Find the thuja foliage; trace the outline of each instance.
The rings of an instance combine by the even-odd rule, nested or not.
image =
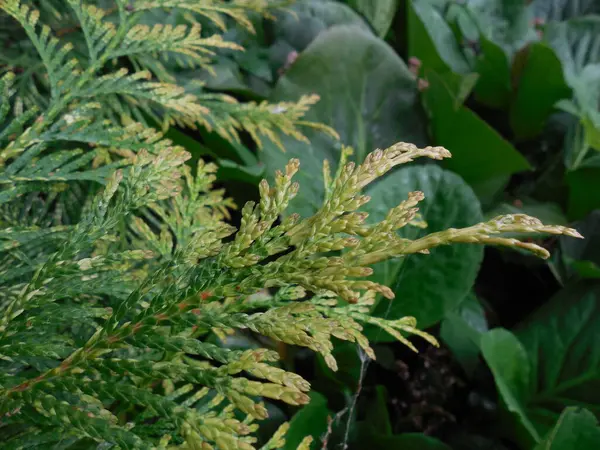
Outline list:
[[[440,159],[451,156],[446,149],[401,143],[370,154],[360,166],[342,160],[333,176],[325,165],[326,198],[313,217],[280,216],[300,187],[292,180],[300,165],[293,159],[271,184],[260,182],[260,201],[244,205],[239,230],[226,222],[233,203],[214,187],[216,166],[202,161],[193,169],[184,163],[190,155],[148,124],[206,126],[233,140],[244,129],[258,141],[262,135],[277,142],[278,131],[304,139],[297,126],[319,126],[301,120],[313,97],[279,105],[239,103],[229,97],[181,88],[164,61],[172,58],[180,65],[207,65],[213,48],[234,46],[217,36],[205,37],[199,30],[200,17],[225,27],[225,16],[250,29],[247,11],[268,15],[273,4],[260,0],[238,0],[230,2],[175,0],[100,2],[102,7],[77,1],[38,2],[40,10],[17,0],[0,0],[3,39],[10,43],[2,66],[0,118],[0,434],[3,448],[110,448],[255,449],[256,421],[268,416],[262,398],[296,405],[307,404],[310,386],[303,378],[278,366],[278,354],[271,349],[231,350],[210,342],[209,337],[243,330],[321,354],[331,369],[336,370],[332,338],[355,342],[372,358],[374,354],[361,330],[364,324],[376,325],[412,348],[405,334],[416,334],[436,345],[435,339],[417,329],[415,319],[385,320],[368,315],[377,294],[392,299],[391,289],[368,280],[372,264],[454,243],[494,244],[522,248],[547,257],[543,248],[516,240],[505,233],[538,232],[579,236],[573,229],[542,225],[538,220],[522,215],[504,216],[463,229],[450,229],[413,240],[399,238],[396,229],[415,225],[421,192],[414,192],[379,223],[369,224],[360,207],[370,200],[360,190],[391,169],[419,157]],[[143,25],[150,11],[180,10],[186,25]],[[286,424],[262,448],[279,448],[284,444]],[[309,437],[299,447],[309,448]]]

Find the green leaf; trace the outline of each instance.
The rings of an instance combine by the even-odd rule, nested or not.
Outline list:
[[[331,125],[342,136],[340,141],[355,148],[354,160],[362,161],[367,153],[377,148],[385,148],[399,141],[406,141],[421,145],[426,144],[426,134],[423,114],[418,104],[418,94],[415,81],[405,65],[392,48],[371,33],[354,26],[338,26],[320,34],[279,81],[273,92],[272,101],[286,101],[295,100],[304,94],[315,92],[322,98],[307,114],[306,119]],[[296,178],[302,187],[291,205],[291,210],[305,216],[313,213],[323,197],[322,162],[327,158],[334,169],[339,157],[340,143],[320,132],[307,130],[311,145],[289,138],[284,139],[285,153],[274,146],[266,144],[260,155],[270,173],[284,166],[291,157],[299,158],[302,169]]]
[[[310,394],[310,403],[303,407],[295,414],[290,422],[290,428],[286,434],[285,443],[282,450],[296,450],[301,441],[307,436],[313,436],[314,440],[318,442],[321,435],[327,430],[328,420],[330,413],[327,407],[327,399],[317,392],[313,391]]]
[[[481,54],[477,59],[475,70],[480,75],[475,90],[475,98],[483,104],[493,108],[504,108],[510,100],[511,90],[510,63],[505,53],[502,48],[484,36],[480,37]]]
[[[407,5],[408,13],[408,57],[419,57],[425,69],[433,69],[440,73],[454,72],[456,74],[466,74],[470,71],[470,67],[456,39],[452,30],[432,1],[428,0],[410,0]]]
[[[541,133],[557,101],[571,96],[571,90],[564,80],[561,63],[552,49],[543,43],[534,43],[524,50],[524,57],[523,68],[519,76],[515,96],[510,106],[510,121],[512,129],[518,139],[525,139],[534,137]]]
[[[219,168],[217,174],[218,179],[223,181],[228,180],[240,181],[254,185],[257,185],[263,177],[264,173],[264,165],[260,164],[256,164],[252,166],[246,166],[238,164],[229,160],[219,160]]]
[[[354,342],[338,342],[331,353],[337,362],[338,370],[334,372],[329,367],[322,356],[318,355],[315,359],[315,373],[318,375],[313,383],[314,387],[324,394],[327,395],[334,392],[342,392],[347,395],[353,395],[357,388],[362,374],[361,359],[361,355],[359,347]]]
[[[276,15],[276,20],[272,22],[274,38],[274,49],[286,47],[290,50],[304,51],[319,34],[336,25],[356,25],[366,32],[370,32],[369,26],[362,17],[345,4],[329,0],[301,0],[296,2],[291,9],[294,13],[284,12]]]
[[[371,0],[349,0],[349,5],[362,14],[371,24],[377,33],[381,38],[385,37],[391,25],[398,6],[398,0],[379,0],[375,2]]]
[[[470,110],[464,106],[455,107],[455,100],[452,93],[439,75],[429,70],[426,75],[430,85],[423,95],[423,101],[430,115],[432,132],[436,143],[445,147],[452,152],[453,157],[446,162],[446,167],[457,173],[469,183],[478,194],[484,192],[483,185],[491,179],[512,174],[530,168],[529,163],[515,148],[483,120]]]
[[[447,313],[441,325],[440,334],[441,339],[448,345],[468,376],[471,376],[479,362],[480,344],[481,335],[488,330],[487,321],[485,317],[483,309],[475,295],[471,292],[466,298],[456,309]]]
[[[527,431],[534,442],[539,441],[539,434],[529,419],[524,406],[530,397],[530,376],[531,368],[526,351],[517,338],[507,330],[499,328],[489,331],[481,337],[481,348],[484,358],[492,372],[501,398],[509,411],[517,416],[521,424]]]
[[[556,295],[543,307],[517,328],[516,334],[528,353],[531,364],[534,383],[534,394],[530,402],[536,407],[532,412],[532,416],[538,424],[551,426],[552,422],[547,422],[552,413],[556,419],[564,406],[573,405],[583,406],[599,414],[600,409],[600,349],[597,344],[600,339],[600,284],[596,282],[581,282],[565,288]]]
[[[405,316],[416,316],[419,328],[426,328],[441,320],[447,312],[454,310],[470,291],[476,276],[483,254],[483,247],[462,244],[432,249],[430,255],[418,254],[381,263],[374,267],[376,281],[391,287],[396,295],[395,301],[381,300],[373,310],[377,316],[395,319]],[[426,230],[411,226],[404,227],[399,232],[402,237],[413,239],[451,227],[465,227],[480,222],[482,218],[479,202],[470,188],[460,177],[433,164],[408,166],[396,171],[366,191],[373,198],[365,207],[370,219],[375,221],[383,219],[390,208],[397,205],[406,198],[409,192],[417,190],[424,192],[425,200],[420,203],[420,213],[429,226]],[[373,333],[381,340],[384,333]]]
[[[530,443],[538,442],[552,427],[564,408],[568,406],[586,407],[596,414],[600,414],[600,350],[597,344],[600,339],[600,283],[596,281],[586,281],[567,286],[524,322],[517,327],[514,335],[503,329],[489,331],[482,339],[482,352],[493,373],[500,395],[507,407],[518,419],[528,434],[526,441]],[[518,434],[518,428],[513,433]]]
[[[545,439],[536,446],[534,450],[569,450],[573,449],[582,450],[593,450],[597,449],[600,442],[600,428],[598,425],[598,420],[589,410],[573,407],[569,407],[564,410],[553,429],[548,434]]]
[[[582,167],[575,171],[567,173],[566,179],[569,187],[568,216],[572,219],[581,219],[587,214],[595,209],[600,208],[600,168],[590,167]]]

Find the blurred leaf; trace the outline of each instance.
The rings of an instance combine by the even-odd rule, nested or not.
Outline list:
[[[398,0],[379,0],[375,1],[369,0],[349,0],[348,4],[365,16],[380,37],[384,38],[388,31],[394,18],[394,16],[398,7]]]
[[[217,174],[217,178],[220,180],[230,180],[239,181],[255,185],[259,183],[263,177],[264,173],[264,165],[258,163],[252,166],[246,166],[227,160],[219,160],[218,164],[219,166]]]
[[[214,158],[218,158],[218,155],[210,148],[204,145],[195,139],[174,127],[170,127],[165,136],[166,138],[171,140],[176,145],[184,147],[191,155],[191,159],[188,163],[194,167],[197,162],[200,158],[208,156]]]
[[[572,19],[564,22],[553,22],[548,25],[545,30],[544,39],[555,51],[558,57],[562,62],[566,80],[569,85],[573,86],[583,70],[587,65],[600,62],[600,37],[598,33],[600,25],[600,16],[586,16],[588,17]]]
[[[507,56],[500,46],[483,36],[480,39],[481,53],[477,59],[475,70],[480,75],[475,90],[475,97],[478,101],[487,106],[500,109],[506,107],[510,100],[511,90],[511,83],[510,64]]]
[[[313,436],[314,440],[318,443],[321,435],[326,432],[328,424],[328,418],[331,414],[327,406],[327,399],[314,390],[310,394],[310,403],[303,407],[297,412],[294,415],[290,422],[290,428],[286,434],[285,443],[282,450],[296,450],[301,441],[307,436]]]
[[[270,50],[272,63],[276,68],[284,67],[288,54],[292,51],[303,52],[319,34],[336,25],[354,25],[370,33],[370,28],[363,18],[348,6],[339,2],[327,0],[300,0],[295,2],[289,11],[285,11],[276,15],[276,19],[268,24],[272,27],[273,43]]]
[[[392,435],[392,427],[389,416],[386,399],[388,398],[386,386],[378,385],[375,389],[375,394],[370,400],[366,408],[366,414],[367,422],[371,427],[373,434],[384,436]]]
[[[220,159],[228,159],[247,166],[253,166],[258,162],[257,158],[253,152],[240,142],[232,141],[228,141],[214,131],[209,131],[203,128],[200,128],[199,132],[202,138],[204,145],[212,149],[219,149],[213,153]]]
[[[576,273],[585,278],[595,278],[600,277],[600,210],[592,212],[583,220],[573,225],[584,237],[584,239],[568,239],[562,236],[559,240],[563,260],[567,267],[573,269]]]
[[[385,148],[399,141],[413,142],[418,145],[426,144],[426,136],[423,113],[419,106],[416,82],[402,61],[390,47],[371,33],[354,26],[339,26],[322,33],[298,58],[291,68],[279,81],[273,92],[272,101],[294,101],[302,95],[315,92],[322,98],[307,114],[306,119],[324,123],[333,127],[341,135],[341,141],[355,148],[354,160],[361,162],[368,153],[378,148]],[[291,157],[300,158],[302,169],[297,177],[301,187],[297,196],[291,203],[290,212],[297,212],[305,217],[313,213],[321,203],[323,194],[322,171],[323,160],[328,159],[335,171],[341,144],[320,132],[306,129],[311,144],[306,144],[290,138],[284,138],[285,153],[273,145],[266,144],[259,156],[266,164],[268,173],[281,168]]]
[[[361,362],[361,356],[359,348],[356,343],[346,342],[336,342],[332,354],[336,360],[338,365],[338,371],[332,371],[327,365],[323,357],[319,354],[315,359],[315,370],[318,375],[315,383],[321,393],[328,394],[333,390],[341,392],[345,395],[353,395],[358,387],[362,369]]]
[[[569,407],[564,410],[553,429],[548,434],[545,439],[536,446],[534,450],[593,450],[597,449],[600,442],[600,428],[598,425],[598,420],[589,410],[573,407]]]
[[[430,255],[417,254],[380,263],[374,267],[374,280],[391,287],[397,298],[391,302],[383,298],[374,308],[374,315],[395,319],[405,316],[413,316],[417,318],[419,328],[426,328],[441,320],[447,312],[454,310],[470,291],[483,256],[483,247],[460,244],[432,249]],[[369,189],[367,193],[372,199],[364,208],[369,214],[369,220],[378,221],[384,218],[388,210],[407,198],[409,192],[417,190],[424,192],[425,200],[419,204],[421,215],[428,225],[426,230],[408,225],[398,231],[403,238],[416,239],[429,233],[449,228],[470,226],[481,221],[482,215],[478,201],[473,192],[460,177],[433,164],[408,166],[397,170]],[[386,333],[374,332],[368,336],[376,340],[390,339]]]
[[[600,168],[579,168],[578,170],[566,173],[567,183],[569,187],[568,216],[572,219],[580,219],[586,216],[590,212],[596,209],[600,208]]]
[[[538,39],[534,30],[531,22],[532,14],[528,8],[526,2],[522,0],[488,0],[484,1],[472,0],[467,0],[467,7],[471,12],[479,26],[480,31],[482,35],[502,48],[508,58],[512,58],[515,53],[529,42]]]
[[[487,321],[484,314],[484,310],[473,293],[470,293],[457,309],[447,313],[441,325],[440,333],[440,337],[452,351],[454,355],[468,376],[472,376],[476,367],[479,363],[480,343],[481,335],[488,330]]]
[[[533,0],[530,5],[530,9],[532,10],[534,17],[545,20],[546,22],[557,21],[557,22],[574,17],[596,13],[600,13],[600,3],[596,0]]]
[[[569,86],[565,83],[560,62],[552,49],[543,43],[533,43],[527,48],[523,50],[524,54],[523,68],[518,78],[515,96],[510,106],[510,121],[512,129],[518,139],[533,138],[542,132],[547,120],[554,108],[555,103],[561,99],[570,97],[571,93]]]
[[[445,75],[450,72],[457,74],[467,74],[471,69],[450,27],[438,9],[434,6],[435,2],[428,0],[409,0],[407,5],[408,11],[408,56],[418,58],[422,63],[424,68],[434,70]]]
[[[449,149],[454,156],[445,162],[445,166],[457,173],[467,181],[478,194],[482,191],[479,186],[486,183],[491,179],[529,169],[530,165],[527,161],[509,142],[504,139],[489,125],[468,108],[462,106],[454,108],[455,100],[451,92],[438,74],[430,71],[426,73],[429,87],[423,94],[423,100],[430,115],[432,132],[436,143]]]
[[[588,279],[600,279],[600,267],[595,263],[591,261],[571,261],[567,263],[573,268],[573,269],[581,278]]]
[[[574,98],[572,102],[561,102],[560,106],[578,117],[584,129],[584,147],[578,152],[578,157],[572,168],[577,169],[581,160],[585,157],[588,148],[600,149],[600,16],[589,16],[581,18],[577,18],[559,23],[551,23],[546,27],[545,38],[549,44],[556,52],[563,65],[565,79],[569,86],[573,88]]]
[[[501,397],[509,410],[518,417],[521,424],[527,431],[529,444],[540,442],[542,436],[546,435],[567,405],[585,407],[600,415],[600,349],[597,344],[600,339],[600,282],[585,281],[570,285],[553,297],[550,301],[517,327],[514,335],[503,329],[492,330],[482,337],[482,352],[493,374]]]

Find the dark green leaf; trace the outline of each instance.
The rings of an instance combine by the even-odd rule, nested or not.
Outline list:
[[[480,343],[481,335],[487,331],[488,327],[483,308],[480,304],[475,295],[471,292],[456,310],[447,313],[441,325],[440,333],[440,337],[450,348],[467,375],[471,376],[479,362]]]
[[[535,442],[539,441],[539,434],[527,415],[526,404],[530,396],[531,388],[530,384],[531,368],[527,353],[524,347],[514,335],[505,329],[500,328],[489,331],[481,337],[481,351],[494,376],[495,382],[501,398],[509,411],[517,416],[521,424],[526,430],[531,438]]]
[[[481,53],[477,60],[475,69],[479,75],[479,79],[475,88],[475,98],[480,102],[492,108],[504,108],[510,100],[511,90],[510,63],[505,53],[502,48],[484,36],[480,38]]]
[[[430,114],[432,130],[436,144],[442,145],[452,151],[453,157],[446,162],[446,166],[464,178],[478,193],[484,191],[479,187],[491,179],[507,175],[530,168],[527,161],[509,142],[504,139],[489,125],[469,109],[463,106],[455,109],[455,100],[453,95],[439,75],[431,71],[426,74],[430,86],[424,93],[423,98],[426,108]]]
[[[530,138],[539,134],[542,130],[557,101],[561,99],[570,97],[571,92],[564,79],[561,64],[553,50],[543,43],[534,43],[524,50],[524,57],[523,68],[518,78],[515,97],[510,107],[510,118],[512,130],[518,138]]]
[[[540,442],[542,436],[546,435],[566,406],[580,406],[588,408],[596,414],[600,414],[600,351],[597,344],[600,338],[600,283],[588,281],[570,285],[557,294],[551,301],[518,326],[515,335],[503,329],[492,330],[482,337],[482,352],[493,373],[500,396],[507,407],[516,417],[527,434],[524,440],[530,444]],[[516,435],[520,434],[518,427],[512,431]]]
[[[388,396],[386,386],[378,385],[375,390],[375,394],[370,401],[366,409],[367,423],[371,425],[372,432],[381,436],[389,436],[393,434],[389,415],[387,407],[387,400]]]
[[[447,312],[454,310],[469,292],[475,279],[483,254],[481,247],[463,244],[433,248],[430,255],[411,255],[405,258],[388,261],[375,266],[375,280],[392,288],[397,297],[394,301],[382,300],[376,305],[374,313],[379,316],[395,319],[405,316],[416,316],[420,328],[426,328],[441,320]],[[371,220],[383,220],[387,211],[405,199],[409,192],[417,190],[424,192],[425,200],[420,203],[420,213],[429,226],[426,230],[411,226],[404,227],[399,231],[402,237],[414,239],[429,233],[452,227],[465,227],[480,222],[482,218],[479,202],[470,188],[460,177],[433,164],[409,166],[396,171],[367,191],[372,199],[365,207]],[[380,340],[385,333],[375,333]]]
[[[579,168],[578,170],[567,173],[567,181],[569,188],[568,214],[571,219],[581,219],[587,214],[595,209],[600,208],[600,168]]]
[[[328,418],[331,414],[327,407],[327,399],[317,392],[314,391],[310,393],[310,403],[305,406],[295,414],[290,422],[290,427],[286,435],[285,444],[282,448],[285,450],[296,450],[301,441],[307,436],[313,436],[314,440],[318,442],[321,435],[327,430]]]
[[[573,407],[569,407],[564,410],[553,429],[548,434],[545,439],[536,446],[534,450],[593,450],[597,449],[600,442],[600,428],[598,425],[598,420],[589,410]]]
[[[255,185],[259,183],[263,177],[264,173],[264,165],[260,164],[256,164],[252,166],[246,166],[238,164],[228,160],[219,160],[219,168],[216,176],[221,180],[229,180],[240,181]]]
[[[433,69],[440,73],[454,72],[456,74],[467,74],[470,70],[470,66],[460,48],[452,30],[431,0],[420,1],[412,0],[407,4],[408,16],[408,57],[419,57],[425,69]]]
[[[575,225],[575,228],[584,236],[584,240],[576,239],[568,239],[561,237],[559,241],[563,260],[566,265],[572,269],[571,274],[574,272],[585,278],[596,278],[600,277],[600,211],[592,211],[586,218]]]

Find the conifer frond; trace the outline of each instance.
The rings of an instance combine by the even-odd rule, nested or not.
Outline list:
[[[261,136],[266,136],[284,152],[284,147],[277,135],[281,133],[291,136],[300,141],[308,142],[305,136],[299,131],[298,127],[306,127],[316,129],[330,135],[335,139],[339,139],[338,134],[331,128],[322,124],[301,120],[311,105],[315,104],[320,98],[316,95],[306,95],[299,98],[297,102],[283,102],[272,104],[265,101],[259,104],[252,102],[241,104],[231,97],[222,95],[201,95],[202,104],[209,108],[211,113],[208,123],[209,130],[213,128],[226,139],[239,141],[238,131],[244,130],[249,133],[258,146],[262,147]]]
[[[223,225],[222,197],[211,193],[213,167],[200,164],[195,179],[187,169],[182,180],[164,185],[183,160],[164,152],[153,157],[141,151],[121,182],[115,177],[77,225],[69,230],[62,247],[42,264],[5,307],[0,324],[0,344],[6,364],[36,360],[34,373],[17,371],[2,379],[0,393],[2,413],[28,411],[30,424],[65,427],[79,438],[109,442],[130,448],[142,448],[162,438],[165,430],[182,440],[213,443],[220,448],[254,448],[248,429],[213,414],[224,400],[230,405],[222,411],[239,410],[257,419],[267,416],[264,406],[252,399],[259,396],[296,405],[308,402],[306,381],[275,366],[277,355],[264,349],[231,352],[197,339],[214,330],[246,329],[278,341],[309,348],[323,355],[328,365],[335,370],[332,337],[357,343],[373,357],[361,324],[377,325],[414,349],[402,333],[417,334],[435,344],[435,339],[417,329],[413,317],[390,321],[368,316],[376,291],[393,298],[391,290],[365,279],[372,271],[369,264],[390,257],[397,257],[447,242],[485,242],[489,233],[535,231],[578,235],[571,229],[544,226],[527,217],[507,217],[442,235],[435,233],[418,240],[389,245],[389,232],[410,222],[422,194],[414,193],[378,224],[366,225],[358,209],[369,199],[359,193],[367,184],[396,166],[418,157],[442,158],[450,155],[444,148],[424,148],[401,143],[386,150],[373,152],[362,165],[346,164],[331,182],[331,193],[315,216],[301,220],[294,215],[276,225],[276,220],[300,188],[291,179],[298,169],[298,161],[291,161],[272,187],[262,181],[260,203],[243,207],[241,228],[230,243],[222,240],[234,230]],[[141,210],[154,211],[155,226],[162,223],[175,238],[157,252],[114,252],[119,233],[117,217]],[[188,386],[201,397],[213,389],[220,401],[204,413],[165,396],[158,386],[166,381]],[[128,429],[112,413],[94,414],[93,401],[108,404],[117,401],[139,407],[143,415],[163,424],[159,428],[147,427],[144,421]],[[58,340],[36,341],[32,330],[41,333],[57,324],[45,319],[50,308],[69,311],[68,315],[87,318]],[[147,274],[124,279],[117,267],[163,254],[146,268]],[[138,218],[135,231],[140,241],[163,242],[162,233]],[[4,234],[20,245],[44,237],[36,230],[5,230]],[[103,311],[77,301],[88,297],[100,305],[107,294],[116,302]],[[274,296],[255,297],[265,286],[278,288]],[[168,324],[170,332],[152,334],[152,330]],[[109,290],[120,283],[125,297]],[[331,256],[331,250],[342,250],[341,256]],[[86,280],[79,288],[72,281]]]
[[[79,21],[85,39],[91,65],[96,64],[103,51],[109,46],[116,33],[115,26],[111,22],[103,20],[106,14],[104,10],[93,5],[86,5],[80,0],[67,0]]]
[[[233,19],[238,23],[251,32],[255,32],[254,27],[251,21],[248,17],[248,12],[258,13],[272,19],[271,11],[285,7],[291,3],[289,0],[272,1],[268,0],[235,0],[228,2],[216,0],[204,0],[200,2],[192,0],[137,0],[133,2],[134,11],[141,11],[159,8],[172,9],[176,8],[193,12],[207,18],[223,30],[227,28],[224,18],[229,17]]]
[[[190,26],[181,25],[175,26],[158,24],[152,27],[145,25],[136,25],[127,32],[120,48],[116,49],[110,55],[114,57],[129,56],[145,54],[166,59],[174,57],[179,66],[191,68],[197,66],[208,66],[211,56],[216,55],[213,49],[222,48],[236,50],[244,50],[239,45],[223,40],[219,34],[208,37],[201,37],[201,26],[197,24]]]
[[[68,43],[61,45],[60,41],[54,36],[48,26],[38,24],[40,17],[39,11],[28,7],[20,2],[20,0],[2,0],[0,7],[20,23],[37,52],[43,63],[48,74],[51,94],[51,97],[56,98],[75,80],[77,63],[77,60],[73,58],[69,59],[72,45]]]

